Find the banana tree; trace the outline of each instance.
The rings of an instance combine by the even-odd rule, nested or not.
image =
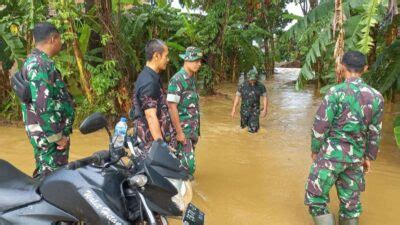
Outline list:
[[[300,54],[303,55],[303,65],[296,86],[300,90],[307,81],[316,79],[322,81],[323,85],[328,85],[320,90],[325,90],[331,85],[335,83],[335,73],[332,73],[336,60],[332,60],[333,50],[337,41],[334,35],[337,31],[336,27],[333,34],[333,25],[338,23],[333,23],[335,12],[338,8],[337,1],[331,0],[323,1],[289,29],[282,38],[285,40],[294,40],[299,45],[303,45],[310,46],[308,50]],[[375,51],[370,52],[377,49],[376,37],[371,35],[379,22],[382,23],[387,10],[388,5],[388,1],[372,0],[342,0],[340,7],[341,12],[346,21],[341,20],[343,31],[338,33],[339,37],[344,39],[340,41],[344,46],[344,50],[360,50],[367,54],[376,55]],[[315,67],[317,63],[323,61],[327,68],[321,71],[316,71]],[[371,65],[374,63],[374,57],[369,57]]]
[[[394,132],[397,145],[397,146],[400,150],[400,117],[397,117],[395,120],[393,126],[394,124]]]

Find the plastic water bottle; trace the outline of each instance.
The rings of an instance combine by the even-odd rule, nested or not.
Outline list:
[[[125,117],[121,117],[120,121],[116,124],[114,132],[113,141],[112,139],[114,148],[120,148],[124,146],[124,143],[127,132],[127,120]]]

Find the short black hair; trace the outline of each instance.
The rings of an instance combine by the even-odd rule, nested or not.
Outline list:
[[[35,40],[36,43],[39,43],[46,40],[54,34],[59,34],[59,32],[56,27],[52,24],[47,22],[42,22],[35,25],[33,31],[33,36]]]
[[[358,51],[348,51],[343,55],[342,62],[350,72],[353,72],[360,73],[363,71],[366,64],[366,56],[362,53]]]
[[[158,53],[162,54],[164,50],[164,46],[166,46],[165,42],[161,40],[157,39],[153,39],[148,42],[147,43],[145,47],[145,51],[146,59],[147,61],[151,61],[153,57],[154,53],[158,52]]]

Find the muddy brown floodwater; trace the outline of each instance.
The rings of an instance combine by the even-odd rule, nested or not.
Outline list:
[[[206,224],[303,225],[313,223],[303,203],[304,186],[310,165],[310,130],[315,112],[321,100],[320,96],[315,95],[313,86],[308,86],[305,90],[298,92],[294,90],[294,82],[298,75],[298,70],[282,69],[279,73],[265,82],[268,90],[270,102],[267,118],[261,120],[261,131],[256,134],[250,134],[239,128],[239,118],[231,119],[230,112],[236,86],[232,84],[222,85],[219,89],[220,95],[204,98],[201,103],[202,135],[197,148],[197,169],[194,183],[194,203],[206,213]],[[400,152],[396,147],[392,129],[393,118],[400,113],[400,106],[387,103],[385,109],[383,139],[380,153],[376,162],[373,162],[371,171],[366,177],[366,192],[362,194],[363,212],[360,221],[362,225],[389,225],[400,224]],[[0,158],[8,160],[26,173],[31,174],[34,161],[31,147],[22,128],[0,127]],[[72,137],[71,160],[90,155],[94,151],[107,148],[106,132],[99,132],[85,136],[75,131]],[[330,210],[337,214],[338,202],[334,189],[331,193]],[[180,224],[179,220],[171,220],[171,224]]]

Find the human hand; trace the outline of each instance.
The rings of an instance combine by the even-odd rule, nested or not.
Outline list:
[[[65,150],[66,146],[67,147],[69,143],[69,137],[63,136],[57,143],[56,141],[57,146],[57,150]]]
[[[266,117],[267,113],[267,109],[265,109],[261,112],[261,116],[262,118]]]
[[[168,148],[171,153],[175,153],[177,150],[169,146],[168,147]]]
[[[318,153],[316,153],[312,152],[311,155],[312,161],[315,161],[317,158]]]
[[[177,141],[183,143],[184,145],[186,141],[184,133],[181,131],[182,132],[178,132],[177,135]]]
[[[364,169],[364,173],[367,174],[369,172],[371,165],[371,163],[369,159],[364,159],[363,163],[362,165]]]
[[[234,110],[236,109],[232,109],[231,116],[233,118],[235,118],[236,111]]]

